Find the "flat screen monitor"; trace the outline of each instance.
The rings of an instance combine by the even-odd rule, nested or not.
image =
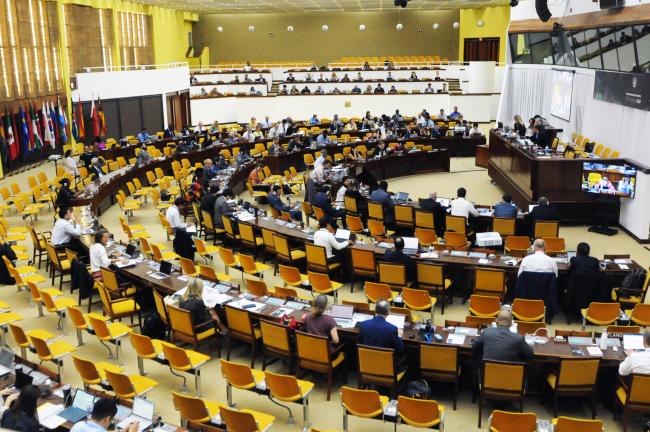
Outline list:
[[[637,169],[632,166],[620,163],[615,164],[611,164],[600,162],[596,163],[592,162],[583,162],[582,185],[582,190],[589,193],[632,198],[635,196],[636,176]]]
[[[571,70],[552,69],[552,83],[551,106],[551,115],[566,121],[570,121],[572,102],[572,96],[574,72]]]

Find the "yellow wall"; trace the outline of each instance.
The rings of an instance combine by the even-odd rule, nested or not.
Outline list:
[[[162,7],[145,5],[123,0],[63,0],[64,3],[76,4],[100,8],[142,13],[152,16],[154,52],[155,64],[161,64],[187,61],[185,54],[188,47],[188,32],[192,32],[192,23],[198,20],[199,15]],[[114,20],[114,33],[118,42],[117,22]]]
[[[210,48],[211,62],[228,61],[259,61],[310,60],[322,65],[344,56],[419,55],[437,55],[453,60],[457,59],[458,32],[452,29],[452,23],[458,20],[458,10],[421,11],[392,9],[379,12],[338,12],[307,14],[213,14],[201,15],[198,23],[194,25],[195,45],[203,44]],[[403,31],[397,32],[394,27],[400,21],[404,26]],[[433,30],[431,25],[436,22],[440,24],[440,30]],[[329,31],[321,32],[322,24],[329,25]],[[366,31],[362,32],[358,29],[360,24],[366,24]],[[252,33],[248,32],[249,25],[254,25],[256,30]],[[290,33],[285,30],[291,24],[295,31]],[[220,33],[215,29],[221,25],[225,30]]]
[[[505,63],[506,59],[506,52],[507,48],[506,43],[507,30],[510,19],[510,5],[503,6],[482,8],[460,9],[460,23],[458,49],[458,58],[462,61],[464,54],[464,38],[500,37],[499,50],[499,61]],[[477,25],[478,20],[484,20],[484,25],[481,29]]]

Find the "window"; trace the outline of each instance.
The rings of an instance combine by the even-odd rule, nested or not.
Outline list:
[[[0,100],[10,100],[58,94],[62,92],[63,86],[58,68],[58,30],[56,18],[56,3],[43,0],[0,0]]]

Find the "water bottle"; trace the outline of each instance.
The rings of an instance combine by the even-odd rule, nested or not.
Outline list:
[[[601,335],[600,342],[599,346],[600,346],[601,351],[606,351],[608,346],[608,338],[607,329],[604,329],[604,330]]]

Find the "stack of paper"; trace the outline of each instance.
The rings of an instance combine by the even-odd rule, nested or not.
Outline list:
[[[466,336],[462,334],[448,334],[446,342],[449,344],[458,345],[463,345],[465,341]]]

